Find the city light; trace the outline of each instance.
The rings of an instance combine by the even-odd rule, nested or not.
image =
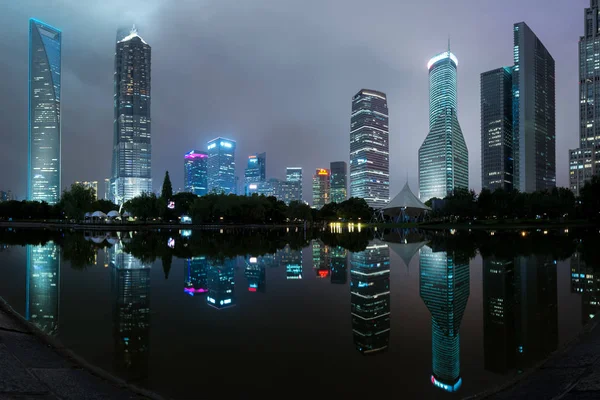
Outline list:
[[[429,70],[436,63],[441,60],[449,58],[458,66],[458,61],[455,55],[448,51],[440,54],[430,59],[430,60],[427,65],[427,69]]]
[[[222,147],[231,148],[232,148],[233,145],[229,142],[221,141],[220,144]]]
[[[322,176],[327,175],[329,175],[329,171],[326,169],[319,169],[317,174]]]
[[[208,150],[212,149],[216,147],[216,143],[211,143],[213,144],[208,145]]]

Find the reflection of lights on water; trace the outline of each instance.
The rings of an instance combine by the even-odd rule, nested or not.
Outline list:
[[[182,237],[191,237],[192,233],[192,230],[181,230],[180,233]]]
[[[569,233],[569,229],[568,228],[564,230],[565,231],[563,232],[568,234]]]
[[[175,242],[174,238],[169,238],[167,243],[168,247],[173,248],[175,247]]]
[[[257,258],[255,257],[250,257],[249,259],[249,263],[256,264],[257,262]]]
[[[545,229],[543,232],[544,235],[547,235],[548,233],[547,229],[546,231]]]
[[[450,234],[453,235],[457,232],[456,231],[455,229],[450,229]]]
[[[220,233],[223,234],[223,229],[220,229]]]
[[[495,236],[495,231],[491,231],[490,234],[491,236]]]
[[[522,237],[524,237],[528,234],[527,233],[526,231],[522,231],[521,234]]]

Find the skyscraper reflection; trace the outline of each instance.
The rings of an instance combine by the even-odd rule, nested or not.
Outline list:
[[[389,342],[390,324],[390,256],[388,245],[376,240],[370,242],[365,251],[352,253],[350,257],[350,265],[351,281],[350,285],[351,297],[351,310],[354,341],[357,350],[364,354],[373,354],[386,350]]]
[[[114,297],[113,316],[113,334],[115,345],[115,370],[128,381],[138,381],[148,377],[148,363],[150,320],[150,276],[151,266],[144,263],[130,254],[124,252],[122,243],[118,240],[108,251],[112,269],[112,292]]]
[[[347,284],[347,250],[340,246],[331,247],[331,284]]]
[[[453,253],[434,249],[428,246],[423,246],[420,250],[420,296],[431,313],[432,323],[432,355],[433,373],[430,379],[435,386],[447,391],[453,392],[459,389],[462,383],[462,379],[460,375],[460,339],[459,332],[460,326],[470,292],[469,281],[470,275],[468,258],[459,256]]]
[[[313,268],[316,272],[317,278],[327,278],[330,273],[330,259],[331,255],[329,246],[325,245],[321,240],[312,240]]]
[[[215,308],[220,309],[231,307],[235,305],[235,280],[234,282],[236,259],[234,258],[218,259],[209,259],[208,280],[208,293],[206,298],[207,304]]]
[[[277,251],[276,257],[281,265],[285,266],[286,270],[286,275],[288,280],[293,279],[302,279],[302,267],[303,263],[301,250],[292,250],[289,244],[284,247],[284,248]]]
[[[26,315],[26,319],[35,325],[46,334],[54,336],[58,333],[59,321],[60,283],[60,247],[53,242],[49,242],[44,245],[27,245],[27,254]]]
[[[259,292],[264,293],[266,290],[266,278],[265,265],[260,261],[264,261],[260,258],[256,257],[247,257],[246,262],[245,277],[247,278],[248,284],[248,291],[253,292]],[[265,260],[267,265],[270,265],[270,257]]]
[[[208,291],[208,279],[207,275],[208,271],[208,263],[205,256],[200,256],[198,257],[193,257],[186,260],[184,273],[185,277],[185,283],[184,292],[192,296],[205,293]]]
[[[599,306],[600,282],[600,275],[594,271],[593,266],[588,265],[583,259],[581,253],[574,253],[571,257],[571,292],[581,294],[582,305],[581,310],[582,324],[586,324],[591,319],[595,317],[598,311]]]

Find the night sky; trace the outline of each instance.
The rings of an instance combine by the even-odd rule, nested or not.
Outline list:
[[[458,116],[469,149],[470,187],[480,190],[480,72],[512,64],[514,22],[526,21],[556,60],[557,136],[557,185],[568,186],[568,149],[578,146],[578,40],[583,31],[584,8],[589,6],[589,0],[436,0],[185,0],[0,0],[2,14],[0,28],[0,123],[0,190],[12,190],[20,200],[25,197],[27,173],[27,116],[28,18],[35,17],[62,30],[62,179],[64,188],[77,180],[103,180],[110,175],[113,133],[113,78],[116,28],[135,23],[140,34],[152,47],[152,128],[154,189],[160,188],[165,170],[169,170],[175,190],[183,186],[183,154],[192,149],[204,150],[206,141],[220,135],[237,140],[237,175],[242,178],[247,154],[267,151],[267,177],[285,178],[285,166],[304,167],[304,198],[309,200],[311,177],[316,167],[329,167],[329,161],[348,160],[351,97],[363,87],[387,92],[390,118],[390,168],[392,197],[402,188],[407,176],[415,194],[418,190],[417,153],[428,131],[428,74],[425,63],[434,55],[445,50],[450,34],[452,51],[458,58]]]

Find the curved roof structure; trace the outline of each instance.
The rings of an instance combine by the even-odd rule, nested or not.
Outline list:
[[[96,211],[90,216],[93,218],[106,218],[106,214],[105,214],[101,211]]]
[[[426,210],[431,210],[431,208],[427,206],[416,197],[412,192],[407,182],[404,187],[382,210],[392,212],[399,210],[403,208],[407,209]]]
[[[111,211],[106,215],[110,218],[116,218],[120,217],[120,215],[118,211],[113,211],[115,210]]]

